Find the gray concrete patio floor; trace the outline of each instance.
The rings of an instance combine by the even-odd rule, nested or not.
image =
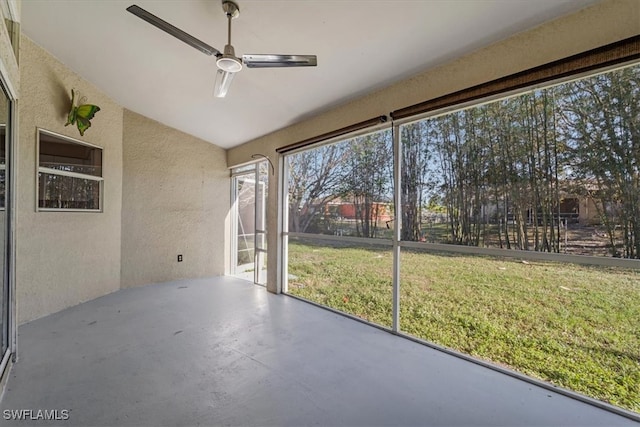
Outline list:
[[[0,406],[4,409],[69,410],[68,421],[0,421],[4,426],[40,425],[89,426],[146,425],[151,426],[402,426],[606,426],[639,425],[632,420],[433,349],[295,299],[266,293],[266,289],[232,277],[187,280],[122,290],[19,327],[19,361],[13,368]]]

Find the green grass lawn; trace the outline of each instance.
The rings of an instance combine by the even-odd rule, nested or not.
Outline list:
[[[495,363],[640,413],[640,272],[578,265],[417,252],[403,249],[401,257],[401,328],[403,332]],[[391,326],[391,280],[392,258],[391,249],[328,247],[310,243],[291,242],[289,246],[289,293],[323,304],[385,326]]]

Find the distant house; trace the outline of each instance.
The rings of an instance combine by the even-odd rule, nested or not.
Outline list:
[[[562,192],[560,196],[559,211],[553,216],[558,216],[564,220],[586,226],[591,225],[596,225],[601,223],[601,213],[602,207],[596,206],[596,198],[590,194],[577,194],[577,192]],[[495,202],[482,206],[481,211],[481,221],[495,221],[503,216],[504,204],[504,200],[500,200],[497,207]],[[534,210],[537,208],[532,206],[527,211],[527,219],[534,222]],[[513,214],[510,202],[507,207],[507,217],[509,221],[513,220]],[[607,214],[611,214],[613,208],[609,203],[605,207]],[[537,206],[539,217],[541,213],[541,208]]]
[[[602,223],[601,215],[604,214],[608,216],[615,216],[615,212],[621,203],[617,202],[612,202],[609,197],[605,197],[602,191],[597,183],[593,181],[583,182],[571,182],[570,189],[563,196],[563,200],[573,200],[576,205],[578,222],[582,225],[596,225]]]
[[[325,209],[325,214],[334,216],[349,220],[355,220],[360,218],[357,214],[357,206],[355,202],[338,198],[326,204]],[[377,222],[378,224],[389,221],[393,219],[391,204],[384,202],[373,202],[371,205],[370,219]]]

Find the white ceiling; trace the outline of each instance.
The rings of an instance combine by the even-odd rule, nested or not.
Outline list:
[[[337,105],[562,15],[581,9],[598,0],[473,0],[375,1],[353,0],[315,1],[237,0],[242,14],[233,22],[232,41],[237,55],[254,53],[313,54],[318,55],[318,66],[286,69],[243,69],[235,78],[226,99],[213,98],[215,58],[205,55],[125,11],[129,5],[136,4],[220,50],[226,44],[226,20],[219,0],[24,0],[22,4],[22,32],[126,108],[225,148],[229,148],[284,127]]]

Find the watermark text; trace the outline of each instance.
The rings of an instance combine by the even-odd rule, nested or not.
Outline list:
[[[69,419],[70,411],[67,409],[50,409],[52,410],[44,409],[7,409],[3,411],[3,418],[6,420],[22,421],[23,420],[31,421],[46,420],[65,421]]]

